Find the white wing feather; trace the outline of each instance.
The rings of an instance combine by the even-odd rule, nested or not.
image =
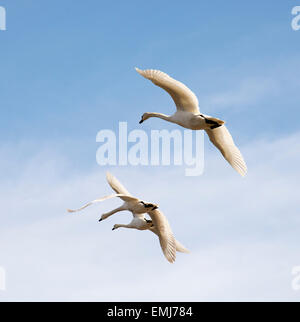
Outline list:
[[[156,232],[159,238],[160,244],[163,252],[166,258],[170,263],[174,263],[176,259],[176,242],[172,231],[167,219],[166,218],[161,211],[157,209],[152,211],[148,213],[152,220],[154,225],[156,228]]]
[[[176,247],[176,251],[178,252],[185,253],[190,253],[190,251],[185,247],[177,240],[175,240]],[[158,232],[156,231],[156,227],[154,226],[149,229],[149,230],[158,236]]]
[[[177,240],[175,240],[176,246],[176,251],[179,252],[183,253],[187,253],[187,254],[191,252],[186,248]]]
[[[114,191],[118,194],[126,195],[127,196],[131,196],[131,195],[127,190],[111,173],[107,172],[106,177],[109,184]],[[124,199],[125,198],[119,197],[124,201],[128,201]]]
[[[198,100],[195,94],[186,86],[182,83],[172,78],[165,73],[158,70],[141,70],[136,67],[136,71],[141,75],[147,79],[151,80],[154,84],[160,87],[169,93],[174,101],[176,106],[178,110],[182,110],[196,114],[199,114]]]
[[[113,194],[95,200],[90,202],[79,208],[74,210],[70,209],[68,209],[66,210],[70,213],[78,212],[96,203],[102,202],[102,201],[117,197],[121,198],[123,200],[128,202],[133,201],[139,202],[138,201],[140,200],[131,196],[127,196],[122,194]]]
[[[224,157],[229,163],[241,176],[245,176],[247,172],[247,167],[242,155],[238,148],[236,146],[231,135],[225,125],[214,129],[206,130],[210,140],[221,152]]]

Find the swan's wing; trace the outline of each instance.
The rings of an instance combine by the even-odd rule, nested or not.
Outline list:
[[[68,209],[66,210],[70,213],[78,212],[96,203],[102,202],[102,201],[117,197],[121,198],[123,200],[128,202],[130,201],[134,201],[138,202],[140,200],[131,196],[127,196],[122,194],[114,194],[112,195],[106,196],[99,199],[97,199],[86,204],[80,208],[79,209],[71,210],[73,209]]]
[[[170,94],[176,105],[177,109],[190,112],[196,114],[200,114],[198,106],[199,105],[198,100],[195,94],[186,86],[182,83],[172,78],[165,73],[158,70],[141,70],[137,68],[136,69],[137,72],[144,77],[150,80],[156,85],[162,88]]]
[[[176,242],[174,237],[170,226],[166,218],[163,214],[163,213],[158,210],[154,210],[148,213],[152,220],[154,225],[156,228],[156,234],[158,235],[161,247],[164,254],[167,260],[171,263],[175,262],[176,256]]]
[[[179,241],[175,240],[176,247],[176,251],[178,252],[185,253],[190,253],[190,251],[183,246]],[[154,226],[149,229],[149,230],[158,236],[158,233],[155,227],[156,226]]]
[[[111,173],[107,172],[106,177],[109,184],[114,191],[118,194],[126,195],[127,196],[131,196],[131,195],[123,185],[114,177]]]
[[[242,155],[238,148],[236,146],[231,135],[225,125],[219,127],[214,129],[210,129],[206,130],[210,140],[221,152],[224,157],[230,164],[241,176],[245,176],[247,172],[247,167]]]
[[[176,250],[177,252],[186,253],[190,253],[190,251],[183,246],[178,240],[175,240],[176,246]]]

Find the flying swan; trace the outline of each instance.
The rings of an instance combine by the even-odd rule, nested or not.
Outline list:
[[[113,230],[120,228],[128,228],[140,230],[149,230],[158,236],[162,250],[167,260],[172,264],[176,258],[176,251],[184,253],[189,253],[189,251],[175,239],[172,231],[167,219],[162,212],[158,209],[158,205],[141,200],[132,196],[118,180],[111,174],[107,172],[107,180],[111,187],[117,194],[114,194],[103,197],[90,202],[78,209],[74,210],[68,209],[68,212],[72,213],[80,211],[88,207],[93,204],[117,197],[124,201],[123,205],[109,212],[102,215],[99,221],[104,220],[118,212],[127,210],[131,212],[133,216],[132,220],[128,225],[118,224],[114,224]],[[151,219],[150,221],[145,216],[147,212]]]
[[[202,114],[200,114],[198,100],[195,94],[187,87],[182,83],[172,78],[165,73],[158,70],[141,70],[136,67],[136,71],[141,75],[163,89],[168,92],[174,101],[177,108],[176,113],[170,116],[159,113],[144,113],[140,122],[140,124],[152,117],[160,118],[169,122],[175,123],[185,128],[193,130],[205,130],[208,135],[211,142],[219,149],[223,156],[229,163],[241,176],[245,176],[247,172],[247,166],[239,150],[236,146],[231,135],[225,125],[225,122],[217,118]]]

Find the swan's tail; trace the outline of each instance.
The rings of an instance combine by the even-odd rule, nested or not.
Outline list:
[[[222,120],[217,118],[206,115],[203,115],[205,118],[206,123],[217,126],[221,126],[225,124],[225,121]]]
[[[175,243],[176,241],[176,250],[177,252],[186,253],[190,253],[190,251],[183,246],[180,242],[176,240]]]

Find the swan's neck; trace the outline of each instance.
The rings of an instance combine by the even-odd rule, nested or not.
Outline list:
[[[120,206],[122,207],[119,207],[109,212],[102,215],[102,219],[106,219],[116,213],[122,211],[127,210],[124,206]]]
[[[133,225],[129,224],[128,225],[122,224],[117,224],[117,226],[116,224],[117,228],[135,228]]]
[[[169,116],[164,114],[158,113],[153,113],[155,112],[151,113],[148,114],[149,118],[152,117],[154,117],[162,119],[166,121],[174,123],[172,116]]]

